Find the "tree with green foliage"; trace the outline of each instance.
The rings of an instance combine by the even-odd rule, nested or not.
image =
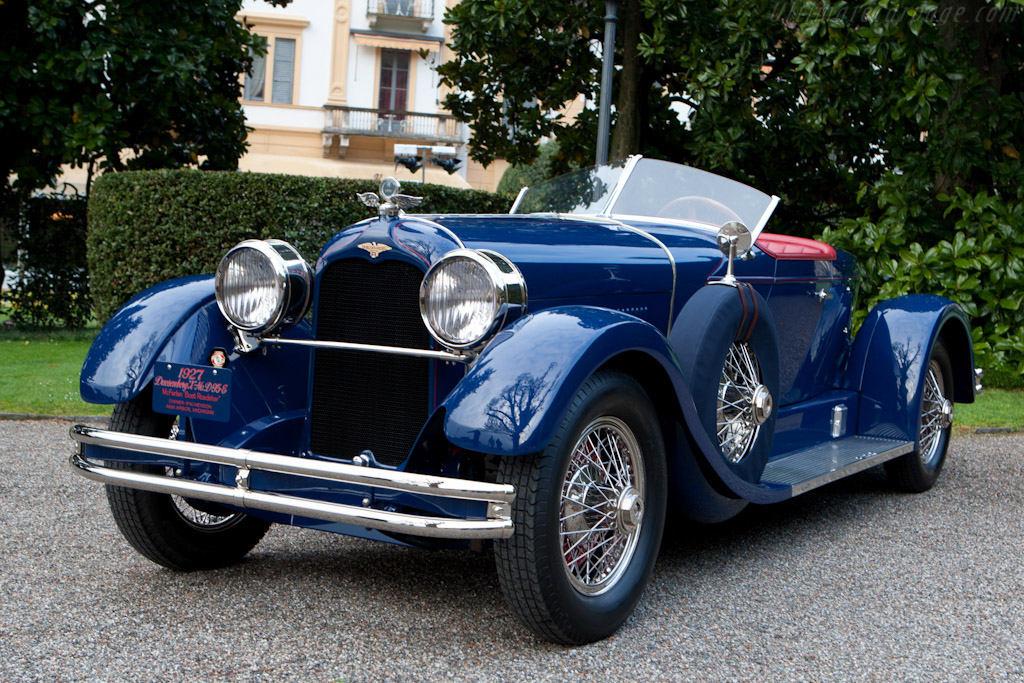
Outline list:
[[[0,192],[28,193],[51,184],[63,164],[115,169],[172,168],[200,164],[212,169],[234,169],[245,148],[246,128],[239,100],[239,75],[251,66],[250,51],[263,51],[263,39],[251,34],[235,18],[242,0],[25,0],[3,0],[0,6],[0,176],[6,180],[16,173],[14,184],[0,183]],[[284,5],[288,0],[271,0]]]
[[[558,140],[550,140],[540,145],[537,157],[534,161],[528,164],[520,164],[509,166],[503,174],[495,192],[517,195],[523,187],[530,187],[551,177],[551,167],[554,159],[558,153]]]
[[[1018,238],[1024,228],[1024,172],[1018,147],[1024,133],[1024,0],[886,0],[858,3],[799,0],[625,0],[621,2],[612,157],[640,153],[705,168],[778,194],[783,200],[774,223],[790,234],[819,235],[863,258],[865,305],[914,290],[943,294],[963,304],[973,320],[976,349],[982,363],[1018,375],[1024,372],[1024,250]],[[604,12],[602,0],[464,0],[445,17],[453,26],[454,59],[440,70],[453,91],[446,101],[451,112],[473,124],[473,157],[484,163],[501,156],[519,164],[532,160],[541,137],[557,137],[561,148],[553,169],[592,159],[597,117],[591,108],[572,121],[561,114],[562,106],[579,95],[596,100]]]
[[[94,170],[174,168],[198,165],[211,169],[234,169],[245,149],[246,127],[240,103],[240,74],[250,68],[253,54],[265,50],[265,41],[249,32],[235,18],[242,0],[0,0],[0,215],[6,235],[0,253],[9,250],[12,234],[20,234],[18,249],[44,249],[27,255],[28,262],[52,264],[44,271],[37,268],[14,285],[15,317],[41,322],[55,318],[74,324],[81,322],[85,280],[73,263],[55,264],[39,239],[28,236],[30,207],[26,200],[35,191],[53,185],[63,165],[88,166],[90,179]],[[77,303],[66,311],[56,304],[70,288],[79,293]],[[289,0],[268,0],[274,4],[286,4]]]

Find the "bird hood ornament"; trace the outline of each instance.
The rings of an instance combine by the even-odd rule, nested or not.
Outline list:
[[[356,197],[369,207],[378,209],[380,217],[392,217],[401,215],[404,210],[417,206],[422,202],[422,198],[398,193],[402,189],[398,180],[389,176],[382,181],[379,190],[379,195],[372,192],[357,193]]]

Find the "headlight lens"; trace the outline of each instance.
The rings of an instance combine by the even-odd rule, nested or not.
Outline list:
[[[428,329],[437,341],[446,346],[461,349],[474,347],[489,339],[500,327],[511,310],[521,312],[526,306],[526,288],[521,274],[509,260],[494,252],[458,249],[445,255],[428,270],[420,289],[421,314]]]
[[[257,334],[293,325],[303,317],[308,309],[312,288],[312,270],[294,247],[280,240],[246,240],[233,247],[222,260],[216,272],[215,287],[218,305],[223,315],[237,328]]]

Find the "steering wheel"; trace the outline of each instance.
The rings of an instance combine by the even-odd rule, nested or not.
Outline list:
[[[716,200],[706,197],[692,195],[677,198],[670,201],[659,210],[656,217],[672,218],[690,220],[716,225],[732,221],[742,222],[741,218],[727,206]],[[707,220],[707,214],[709,213],[722,220]]]

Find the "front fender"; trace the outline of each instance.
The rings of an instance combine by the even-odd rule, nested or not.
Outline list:
[[[227,324],[217,310],[218,321],[211,321],[210,305],[215,301],[213,276],[188,276],[161,283],[135,296],[113,315],[93,342],[83,365],[80,381],[80,393],[85,402],[105,404],[123,402],[135,396],[152,380],[156,359],[179,363],[205,362],[205,359],[193,358],[193,349],[198,346],[209,347],[206,343],[200,344],[196,337],[207,337],[223,330]]]
[[[253,353],[241,355],[233,351],[235,341],[229,330],[229,324],[216,305],[212,276],[188,276],[157,285],[133,298],[110,319],[98,335],[87,355],[80,378],[80,394],[89,403],[118,403],[126,401],[143,391],[153,378],[157,362],[206,365],[212,349],[219,348],[228,351],[233,378],[231,417],[227,423],[208,423],[203,426],[204,437],[215,443],[234,429],[267,415],[299,409],[305,406],[311,353],[308,348],[292,346],[264,347]],[[303,321],[285,332],[285,336],[311,338],[309,323]]]
[[[520,455],[540,451],[551,441],[574,395],[587,378],[614,356],[628,351],[639,351],[652,357],[664,367],[678,390],[684,391],[676,360],[663,335],[653,326],[633,316],[612,310],[580,306],[566,306],[549,309],[525,317],[499,333],[442,405],[445,411],[444,432],[450,442],[458,447],[502,455]]]
[[[952,398],[958,402],[974,402],[973,350],[967,317],[959,305],[945,298],[932,295],[908,295],[881,303],[869,313],[855,340],[850,364],[844,380],[844,388],[860,392],[858,433],[862,435],[917,440],[923,373],[937,339],[942,338],[950,354],[954,384]]]

